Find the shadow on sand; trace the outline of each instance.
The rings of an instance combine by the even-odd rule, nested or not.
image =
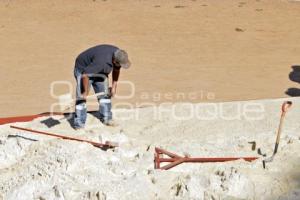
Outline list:
[[[51,116],[50,117],[46,119],[41,121],[41,123],[45,125],[49,128],[51,128],[60,124],[61,124],[61,121],[66,119],[72,128],[74,128],[74,121],[75,113],[65,113],[61,118],[57,119],[56,119]],[[99,112],[97,111],[89,111],[88,113],[92,115],[96,118],[100,120]]]
[[[8,135],[8,138],[20,138],[31,141],[39,141],[36,139],[34,139],[19,135]]]
[[[293,71],[289,73],[289,79],[294,82],[300,83],[300,65],[295,65],[291,67]],[[295,97],[300,96],[300,89],[298,88],[288,88],[286,92],[285,93],[290,96],[293,97]]]

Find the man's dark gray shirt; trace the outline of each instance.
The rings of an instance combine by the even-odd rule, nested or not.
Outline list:
[[[80,54],[76,59],[75,63],[75,67],[82,73],[89,74],[103,74],[107,75],[112,71],[113,67],[113,62],[112,64],[113,56],[114,52],[119,49],[117,47],[110,45],[99,45],[88,49]]]

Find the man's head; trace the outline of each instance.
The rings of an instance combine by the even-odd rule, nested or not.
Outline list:
[[[128,55],[126,51],[124,50],[119,49],[114,52],[114,63],[121,66],[122,68],[127,69],[130,67],[131,63],[128,58]]]

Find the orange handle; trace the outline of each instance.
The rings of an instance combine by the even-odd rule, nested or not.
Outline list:
[[[282,105],[282,111],[283,113],[287,112],[288,109],[292,106],[292,102],[290,101],[285,101]]]

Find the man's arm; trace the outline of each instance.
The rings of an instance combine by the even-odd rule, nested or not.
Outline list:
[[[118,78],[119,80],[120,69],[113,68],[115,69],[113,69],[112,78],[112,85],[111,92],[111,96],[114,96],[116,94],[117,84]]]
[[[89,90],[89,77],[85,74],[82,75],[83,90],[82,96],[85,100],[87,96],[88,96]]]

